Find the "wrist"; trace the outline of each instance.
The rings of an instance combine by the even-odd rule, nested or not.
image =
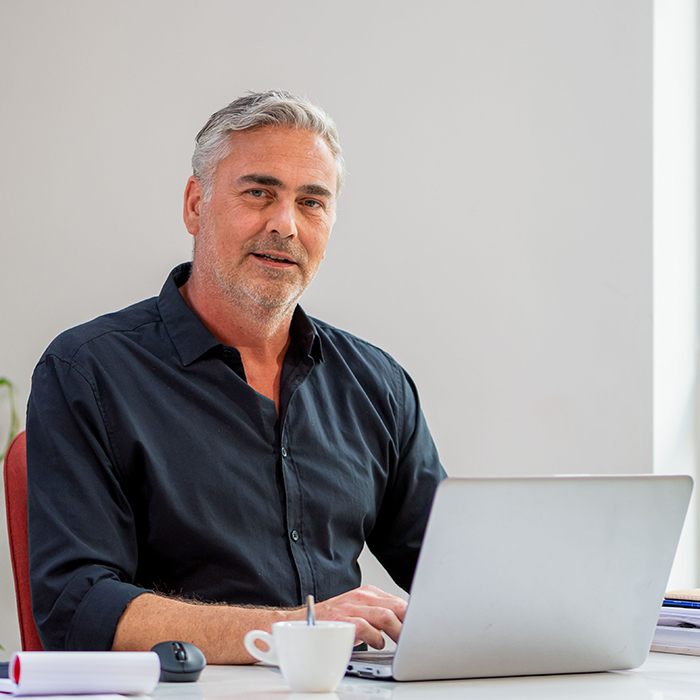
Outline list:
[[[280,610],[280,614],[279,621],[287,622],[292,621],[296,621],[305,619],[306,613],[306,607],[300,607],[298,608],[288,608]]]

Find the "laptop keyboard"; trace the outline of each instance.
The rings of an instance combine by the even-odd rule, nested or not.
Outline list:
[[[351,661],[355,662],[368,663],[385,666],[391,666],[393,662],[394,654],[393,652],[383,652],[379,651],[375,652],[368,651],[364,652],[356,652],[352,654]]]

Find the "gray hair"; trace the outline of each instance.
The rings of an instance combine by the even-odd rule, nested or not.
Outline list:
[[[210,197],[216,165],[230,153],[229,137],[233,132],[256,129],[266,126],[283,126],[310,131],[324,138],[333,153],[337,167],[337,191],[341,189],[345,176],[345,165],[335,124],[328,114],[305,98],[281,90],[272,90],[261,93],[249,93],[237,99],[212,115],[198,134],[192,160],[193,173],[201,182],[206,200]]]

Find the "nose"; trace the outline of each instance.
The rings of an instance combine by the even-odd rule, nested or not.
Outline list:
[[[269,210],[270,214],[266,228],[267,232],[278,234],[281,238],[287,238],[296,237],[297,233],[296,218],[296,211],[295,202],[286,201],[280,198]]]

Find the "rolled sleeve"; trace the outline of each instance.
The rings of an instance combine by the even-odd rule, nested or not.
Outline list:
[[[119,471],[110,443],[109,434],[89,373],[72,361],[47,353],[34,372],[27,418],[28,519],[30,577],[34,618],[45,650],[110,650],[120,616],[130,601],[146,590],[133,584],[138,558],[138,547],[133,515],[125,490],[125,475]]]
[[[95,566],[81,572],[81,581],[89,583],[87,591],[81,598],[77,608],[73,608],[72,623],[65,639],[65,650],[111,650],[116,626],[130,601],[147,591],[139,587],[126,583],[112,576],[105,576],[105,569]]]

